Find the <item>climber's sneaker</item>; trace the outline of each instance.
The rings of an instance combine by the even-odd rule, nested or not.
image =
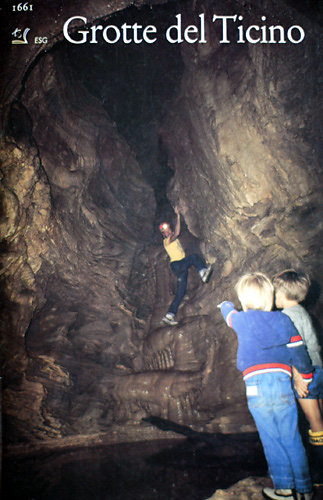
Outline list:
[[[207,268],[201,270],[200,272],[200,276],[203,283],[207,283],[212,273],[212,268],[210,264]]]
[[[162,319],[162,321],[170,325],[176,326],[178,323],[175,319],[175,315],[172,313],[167,313]]]
[[[263,489],[263,495],[267,498],[275,500],[294,500],[294,498],[293,493],[291,489],[279,489],[267,488],[267,487]]]

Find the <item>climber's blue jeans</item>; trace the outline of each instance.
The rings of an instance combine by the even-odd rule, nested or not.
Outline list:
[[[168,311],[176,315],[176,314],[181,303],[185,295],[187,287],[188,269],[193,266],[199,271],[207,267],[205,262],[198,254],[192,254],[187,256],[183,259],[179,261],[173,261],[170,265],[172,270],[177,278],[177,288],[175,297]]]
[[[249,409],[255,421],[265,453],[271,478],[276,489],[295,489],[300,493],[310,492],[312,488],[307,458],[298,427],[298,417],[296,401],[292,390],[290,376],[281,372],[255,375],[245,380],[248,404]]]

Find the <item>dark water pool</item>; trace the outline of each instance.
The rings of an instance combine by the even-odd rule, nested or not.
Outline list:
[[[209,497],[217,488],[225,488],[248,476],[264,476],[267,471],[266,464],[257,435],[252,433],[237,435],[211,435],[178,440],[168,440],[133,443],[52,452],[45,452],[32,456],[3,458],[3,499],[39,500],[202,500]]]

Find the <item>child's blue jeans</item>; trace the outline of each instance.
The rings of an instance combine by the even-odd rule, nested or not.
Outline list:
[[[179,261],[173,261],[170,265],[172,270],[177,278],[177,288],[175,297],[168,311],[176,315],[176,314],[181,303],[185,295],[187,287],[188,269],[193,266],[199,271],[207,267],[205,262],[198,254],[192,254],[187,256],[183,259]]]
[[[247,394],[248,406],[256,424],[265,453],[271,478],[276,489],[295,489],[300,493],[310,492],[312,488],[307,458],[298,427],[298,417],[296,401],[292,390],[290,376],[281,372],[271,372],[252,376],[245,381]]]

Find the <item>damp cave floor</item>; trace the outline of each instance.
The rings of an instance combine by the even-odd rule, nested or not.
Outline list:
[[[14,498],[18,500],[168,500],[203,500],[212,495],[216,489],[224,489],[249,476],[267,476],[267,466],[258,437],[256,433],[229,435],[209,435],[208,439],[203,438],[170,439],[56,451],[44,452],[20,457],[4,456],[2,479],[4,498]]]

